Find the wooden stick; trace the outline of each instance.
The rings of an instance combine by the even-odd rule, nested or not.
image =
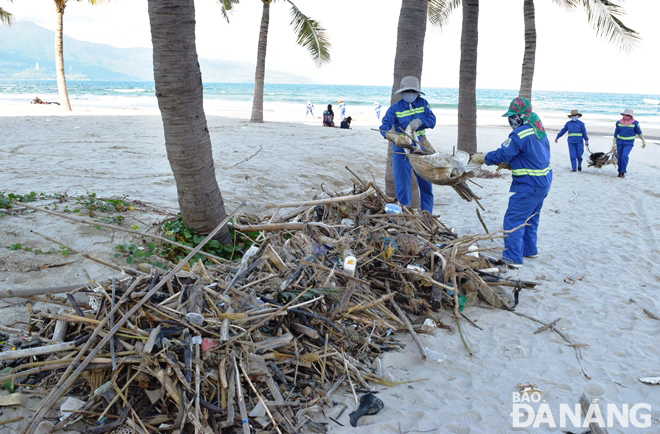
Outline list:
[[[390,299],[390,303],[393,305],[399,316],[404,323],[408,331],[411,335],[414,341],[418,348],[421,355],[424,360],[427,360],[427,355],[424,347],[422,344],[410,321],[405,313],[399,306],[394,299]],[[386,284],[386,289],[388,293],[391,293],[389,286],[389,281]]]
[[[59,293],[74,292],[83,289],[85,289],[85,285],[72,285],[56,287],[37,288],[29,289],[25,289],[13,290],[9,289],[5,290],[0,290],[0,299],[5,298],[15,298],[13,297],[21,298],[40,295],[61,294]]]
[[[534,331],[534,334],[538,334],[548,329],[553,329],[556,324],[563,318],[559,317],[550,323]]]
[[[363,200],[372,195],[375,194],[375,190],[371,187],[366,191],[357,195],[345,196],[341,196],[333,198],[313,200],[309,201],[279,204],[270,205],[269,207],[282,208],[287,208],[304,206],[335,203],[344,202],[356,201]]]
[[[13,360],[28,357],[47,354],[51,354],[63,351],[68,351],[76,348],[76,342],[67,342],[20,350],[0,352],[0,361]]]
[[[594,403],[583,393],[580,399],[581,408],[586,417],[589,413],[589,407],[592,405],[598,406],[598,404]],[[606,434],[609,432],[604,428],[602,427],[595,422],[590,422],[589,424],[590,432],[593,434]],[[598,414],[602,414],[599,410]]]
[[[476,208],[476,213],[479,220],[487,235],[488,233],[489,235],[489,231],[482,217],[478,208]]]
[[[196,247],[174,268],[139,301],[127,312],[123,316],[107,334],[95,348],[91,350],[89,354],[73,373],[67,378],[66,374],[61,377],[61,381],[67,379],[57,385],[43,402],[29,425],[24,429],[23,434],[33,434],[49,409],[71,386],[77,379],[85,368],[99,351],[107,344],[110,339],[144,303],[146,303],[157,290],[164,286],[167,281],[171,279],[224,227],[235,213],[244,206],[246,202],[244,201],[229,215]],[[108,319],[107,315],[99,326],[97,326],[92,337],[88,342],[89,345],[102,329],[103,326]],[[115,307],[108,315],[113,315],[121,303],[118,303]],[[78,354],[82,355],[88,346]],[[71,368],[76,364],[71,363]],[[68,368],[67,372],[71,372]]]
[[[255,387],[244,368],[242,363],[238,364],[238,365],[250,387],[257,397],[259,401],[264,408],[272,423],[276,431],[280,434],[282,434],[275,420],[262,396]]]

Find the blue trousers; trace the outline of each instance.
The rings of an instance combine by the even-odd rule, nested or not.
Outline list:
[[[571,166],[573,171],[577,170],[577,168],[581,168],[582,162],[582,158],[584,151],[584,143],[583,142],[579,143],[568,143],[569,149],[569,153],[571,162]]]
[[[341,108],[340,112],[341,120],[344,120],[345,118],[345,108]]]
[[[523,193],[519,192],[515,193],[510,197],[508,207],[504,217],[503,230],[510,230],[519,226],[525,222],[531,215],[535,214],[528,222],[529,226],[524,226],[517,230],[507,235],[504,239],[505,249],[503,253],[503,258],[517,264],[523,264],[523,256],[530,256],[538,253],[537,246],[537,232],[540,218],[540,214],[547,191],[542,193]]]
[[[625,145],[617,144],[618,171],[618,172],[622,173],[626,173],[629,160],[629,155],[634,145]]]
[[[411,202],[411,183],[412,167],[406,155],[394,153],[392,156],[393,172],[396,190],[396,195],[400,204],[409,206]],[[434,198],[431,183],[415,173],[420,193],[420,201],[421,209],[433,213]]]

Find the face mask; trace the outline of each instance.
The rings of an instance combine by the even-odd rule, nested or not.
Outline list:
[[[415,92],[403,92],[402,94],[402,98],[405,102],[410,103],[414,102],[417,98],[419,95],[419,93]]]
[[[514,129],[522,125],[523,125],[523,121],[522,117],[518,114],[507,117],[508,118],[508,122],[512,129]]]
[[[577,120],[579,119],[579,116],[572,116],[571,119],[576,121]]]

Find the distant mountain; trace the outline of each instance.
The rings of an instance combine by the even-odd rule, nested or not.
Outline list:
[[[108,45],[80,41],[64,35],[64,58],[66,79],[86,80],[143,81],[153,81],[152,49],[148,48],[119,48]],[[19,21],[10,26],[0,26],[0,79],[55,79],[54,42],[54,32],[27,21]],[[255,65],[249,63],[213,60],[200,58],[199,62],[204,82],[222,82],[233,83],[254,82]],[[316,82],[309,78],[281,71],[266,69],[266,82],[273,83],[303,84]]]

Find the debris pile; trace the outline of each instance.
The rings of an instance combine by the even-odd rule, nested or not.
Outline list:
[[[298,204],[284,204],[267,220],[240,214],[233,216],[233,230],[257,234],[253,245],[239,261],[187,262],[205,242],[165,275],[155,269],[132,269],[132,275],[106,282],[93,282],[75,294],[69,294],[59,313],[33,312],[27,336],[17,348],[0,353],[3,372],[0,382],[47,393],[31,424],[32,433],[51,408],[68,396],[69,410],[55,428],[80,422],[95,427],[88,432],[169,432],[186,429],[207,433],[260,429],[272,432],[325,432],[333,414],[346,410],[331,399],[338,387],[345,387],[358,403],[358,394],[371,391],[374,384],[393,385],[383,374],[379,355],[403,347],[396,339],[398,332],[410,332],[423,358],[427,357],[416,333],[424,332],[435,312],[443,308],[453,313],[459,333],[464,320],[474,325],[461,310],[481,300],[495,307],[513,308],[521,287],[532,287],[537,284],[499,278],[496,261],[484,256],[478,242],[499,237],[502,233],[460,237],[431,214],[391,203],[376,186],[358,181],[352,192]],[[501,286],[514,287],[515,301]],[[439,326],[452,329],[436,320]]]

